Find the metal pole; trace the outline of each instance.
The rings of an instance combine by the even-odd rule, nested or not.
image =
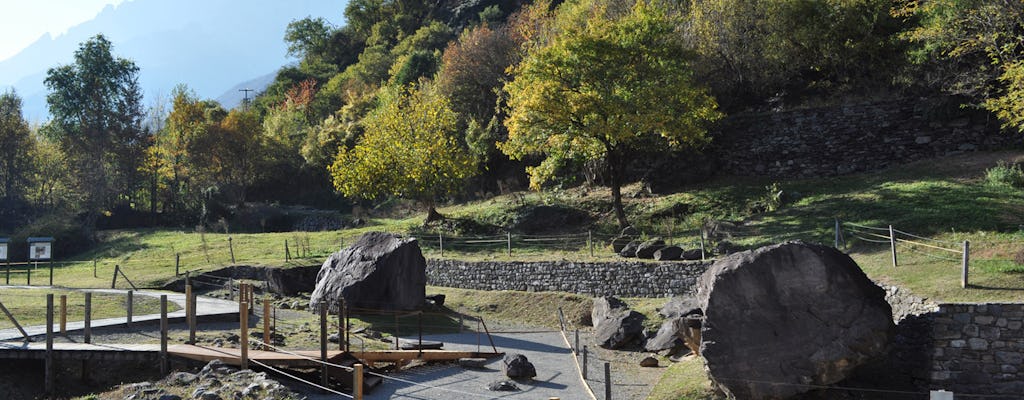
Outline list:
[[[263,302],[263,314],[262,318],[263,326],[263,330],[264,350],[271,350],[269,346],[270,346],[271,340],[270,332],[271,327],[270,323],[271,313],[271,303],[266,295],[264,295]]]
[[[84,337],[83,341],[86,343],[91,343],[91,324],[92,292],[85,292],[84,317]]]
[[[705,237],[703,229],[701,229],[700,234],[700,244],[701,256],[701,260],[704,261],[706,260],[705,241]]]
[[[94,259],[93,262],[93,268],[94,278],[98,278],[97,271],[97,260]]]
[[[582,351],[582,376],[585,381],[587,378],[587,370],[588,356],[588,349],[586,345],[584,345]]]
[[[575,346],[573,350],[574,352],[578,354],[580,347],[580,342],[579,329],[575,329]]]
[[[169,371],[168,354],[168,310],[167,295],[160,295],[160,332],[161,336],[160,351],[160,370],[162,375],[166,375]]]
[[[31,274],[32,268],[26,268],[26,284],[27,286],[31,286]]]
[[[840,229],[841,229],[839,221],[837,217],[835,220],[834,229],[834,248],[839,249],[840,245]]]
[[[176,253],[175,260],[175,275],[176,277],[180,275],[180,253]]]
[[[116,285],[117,276],[119,272],[119,265],[115,265],[115,269],[113,274],[111,286],[111,289],[114,289]]]
[[[896,243],[896,239],[893,226],[889,225],[890,242],[892,255],[892,263],[894,268],[898,267],[897,256]]]
[[[53,328],[54,295],[51,293],[46,295],[46,338],[45,361],[45,391],[51,395],[55,392],[54,371]]]
[[[970,246],[969,241],[964,240],[963,244],[962,267],[962,288],[967,288],[969,285],[969,281],[968,277],[969,271],[969,256]]]
[[[8,285],[10,284],[10,262],[8,261],[5,262],[6,277],[5,284]]]

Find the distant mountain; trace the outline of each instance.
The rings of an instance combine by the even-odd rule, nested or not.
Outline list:
[[[178,84],[185,83],[201,97],[210,98],[220,95],[242,81],[274,71],[293,60],[287,59],[283,35],[288,22],[308,16],[323,17],[339,25],[343,23],[343,12],[347,0],[175,0],[128,0],[116,7],[108,6],[93,19],[71,28],[67,33],[56,38],[45,35],[16,55],[0,62],[0,88],[13,86],[24,99],[26,117],[32,122],[47,119],[44,81],[47,69],[71,62],[78,45],[101,32],[113,43],[113,51],[116,56],[132,59],[140,68],[140,81],[147,102],[159,95],[167,95]]]
[[[252,91],[248,93],[248,98],[251,100],[258,94],[264,91],[275,79],[277,73],[270,73],[239,84],[229,89],[215,99],[218,102],[226,109],[232,109],[240,105],[245,98],[245,93],[241,91],[244,89],[251,89]]]

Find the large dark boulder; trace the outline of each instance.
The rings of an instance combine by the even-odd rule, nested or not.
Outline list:
[[[658,312],[665,320],[655,336],[648,339],[644,346],[645,350],[654,352],[679,349],[686,345],[684,339],[687,335],[690,328],[687,323],[687,318],[698,318],[703,314],[695,297],[672,297]]]
[[[502,365],[502,369],[506,376],[513,379],[529,379],[537,376],[535,366],[529,361],[525,355],[515,353],[511,353],[504,356]]]
[[[637,249],[641,242],[634,240],[624,246],[621,251],[618,252],[619,256],[627,258],[635,258]]]
[[[655,260],[662,261],[678,260],[683,253],[683,249],[677,246],[668,246],[661,248],[654,252],[653,257]]]
[[[652,239],[646,241],[642,243],[638,246],[635,254],[637,258],[646,259],[654,259],[655,252],[666,246],[664,240],[658,239]]]
[[[894,330],[890,306],[885,300],[885,292],[871,281],[850,257],[830,247],[799,242],[789,242],[732,255],[717,262],[703,275],[698,285],[698,298],[705,315],[701,331],[702,340],[700,350],[712,380],[731,397],[739,399],[783,399],[809,390],[815,385],[829,385],[843,380],[856,368],[885,354]]]
[[[591,317],[595,328],[595,340],[599,346],[609,349],[618,349],[639,341],[643,338],[643,323],[646,318],[644,315],[629,309],[625,302],[613,297],[601,297],[595,299]]]
[[[333,254],[324,262],[317,277],[316,286],[311,297],[310,308],[315,310],[322,304],[329,306],[332,312],[336,312],[340,297],[344,298],[346,305],[357,308],[414,310],[424,305],[426,278],[426,263],[416,240],[382,232],[370,232],[362,236],[350,247]]]

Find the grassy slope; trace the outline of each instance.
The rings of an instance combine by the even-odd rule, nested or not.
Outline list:
[[[54,310],[55,314],[59,313],[60,295],[67,295],[67,321],[82,321],[84,317],[84,293],[76,291],[40,289],[5,289],[0,293],[2,302],[22,326],[45,325],[46,307],[46,294],[54,293]],[[124,317],[126,308],[126,296],[95,293],[92,300],[92,311],[94,319],[98,319],[114,317]],[[159,300],[148,296],[133,296],[133,315],[139,315],[159,313]],[[0,329],[15,327],[7,318],[1,318],[0,323]],[[173,303],[169,303],[169,312],[177,311],[179,307]],[[59,321],[59,316],[55,316],[55,323]]]

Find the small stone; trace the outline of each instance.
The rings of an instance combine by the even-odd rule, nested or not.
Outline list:
[[[329,337],[327,338],[328,342],[333,343],[339,343],[340,339],[340,337],[338,333],[333,333],[327,336]]]
[[[950,346],[954,348],[961,348],[966,346],[966,341],[964,340],[954,340],[950,341]]]
[[[501,380],[503,381],[498,381],[488,384],[487,389],[491,391],[519,391],[519,389],[515,382],[507,380]]]
[[[968,345],[970,349],[975,350],[984,350],[988,349],[988,343],[986,340],[978,338],[972,338],[968,340]]]
[[[485,368],[488,360],[484,358],[461,358],[457,361],[459,365],[465,368]]]
[[[653,367],[658,367],[659,363],[657,359],[654,357],[649,356],[641,360],[639,365],[642,367],[652,368]]]
[[[974,318],[976,324],[981,325],[987,325],[992,324],[992,323],[995,319],[994,317],[986,315],[979,315]]]
[[[197,375],[186,372],[178,372],[172,375],[172,380],[175,384],[180,385],[189,385],[196,381]]]

